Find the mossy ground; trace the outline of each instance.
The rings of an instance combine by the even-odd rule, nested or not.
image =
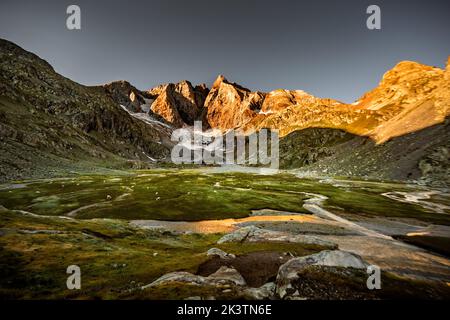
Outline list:
[[[214,219],[247,217],[253,210],[266,209],[305,213],[309,213],[303,208],[304,200],[314,197],[308,194],[320,194],[329,198],[323,204],[329,210],[341,213],[361,215],[412,218],[440,224],[450,224],[449,214],[432,212],[416,204],[403,203],[385,197],[381,193],[395,191],[411,192],[421,190],[420,187],[401,184],[366,182],[349,182],[344,186],[322,183],[312,179],[300,179],[291,174],[263,175],[233,172],[221,173],[213,173],[205,169],[156,169],[144,171],[127,171],[105,174],[78,175],[67,178],[29,181],[0,185],[0,204],[10,209],[18,209],[44,215],[70,215],[79,218],[108,218],[174,220],[192,221]],[[432,197],[429,201],[437,201],[449,206],[450,198],[441,194]]]
[[[239,243],[215,244],[222,234],[176,234],[133,228],[126,221],[105,219],[81,220],[34,216],[8,210],[1,210],[0,230],[0,299],[180,299],[196,296],[204,298],[229,299],[242,298],[242,292],[227,286],[206,287],[179,283],[172,283],[141,291],[140,286],[147,284],[166,273],[176,271],[198,272],[199,266],[212,259],[204,254],[210,247],[216,247],[239,256],[257,252],[276,252],[280,254],[288,252],[295,256],[304,256],[326,249],[320,246],[285,243]],[[383,290],[375,291],[368,291],[365,286],[366,274],[362,271],[356,274],[352,271],[340,270],[324,270],[314,268],[305,270],[300,276],[302,280],[298,288],[303,296],[315,299],[345,299],[444,298],[449,296],[449,287],[438,283],[407,280],[388,274],[383,274]],[[66,286],[66,268],[73,263],[81,267],[81,290],[68,290]]]
[[[313,197],[307,193],[326,195],[328,199],[322,204],[329,210],[355,216],[359,215],[413,218],[427,222],[449,224],[448,215],[431,212],[418,205],[398,202],[380,194],[389,191],[415,191],[418,187],[395,184],[343,182],[344,186],[298,178],[291,174],[261,175],[242,173],[212,173],[207,170],[187,169],[183,170],[160,169],[145,171],[124,171],[105,174],[76,175],[66,178],[15,182],[0,186],[0,204],[8,209],[0,209],[0,296],[6,298],[68,298],[72,299],[151,298],[181,298],[197,295],[198,288],[190,290],[188,286],[171,285],[164,288],[142,291],[136,289],[169,272],[180,271],[197,272],[200,265],[209,259],[204,252],[214,246],[238,256],[256,252],[289,252],[296,256],[307,255],[325,249],[315,246],[279,243],[237,244],[215,244],[222,234],[176,234],[134,227],[127,223],[129,219],[196,220],[245,217],[258,208],[305,213],[304,200]],[[67,267],[73,264],[82,267],[82,289],[73,291],[66,289]],[[202,296],[212,295],[225,298],[216,288],[211,288],[211,292],[203,292]],[[447,197],[441,196],[429,200],[446,204]],[[72,211],[73,218],[69,219],[60,216],[69,215]]]
[[[144,297],[177,298],[171,290],[165,292],[163,288],[146,290],[143,294],[138,288],[151,282],[165,273],[176,271],[185,271],[196,273],[199,265],[209,259],[205,253],[210,247],[217,247],[237,255],[260,251],[290,252],[297,255],[305,255],[320,251],[323,247],[307,245],[280,243],[236,244],[231,243],[219,245],[215,243],[223,234],[176,234],[133,228],[126,221],[105,219],[82,220],[32,216],[8,210],[1,211],[0,230],[0,294],[1,298],[50,299],[60,298],[81,299],[102,299]],[[71,291],[66,288],[67,267],[73,264],[81,266],[82,289]]]

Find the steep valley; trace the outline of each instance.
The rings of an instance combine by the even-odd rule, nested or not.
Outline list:
[[[1,158],[1,181],[30,177],[63,176],[71,172],[82,171],[156,167],[170,163],[171,133],[176,128],[190,126],[197,120],[203,121],[203,127],[224,130],[234,129],[247,133],[264,128],[279,130],[281,137],[281,162],[283,168],[298,168],[324,175],[351,176],[397,180],[412,180],[444,186],[448,185],[449,133],[446,117],[449,112],[449,67],[445,70],[412,62],[401,62],[385,74],[379,86],[361,97],[358,101],[350,105],[335,100],[317,98],[303,91],[276,90],[268,93],[251,91],[220,76],[209,89],[204,85],[193,86],[188,80],[175,84],[165,84],[146,91],[139,90],[126,81],[119,81],[96,87],[82,86],[59,75],[45,61],[3,39],[0,43],[1,62],[0,103]],[[389,166],[383,165],[388,158]]]
[[[418,299],[448,299],[450,295],[450,192],[450,132],[448,116],[450,112],[450,59],[445,70],[409,61],[401,61],[384,75],[378,86],[352,104],[314,96],[301,90],[252,91],[219,75],[210,88],[204,84],[194,85],[186,80],[141,90],[124,80],[96,86],[85,86],[59,75],[46,61],[8,41],[0,39],[0,275],[0,299],[7,299]],[[205,135],[216,131],[220,137],[232,129],[244,135],[263,129],[277,130],[280,135],[280,170],[271,171],[263,167],[192,164],[176,165],[171,161],[172,133],[181,128],[192,130],[195,121],[201,121]],[[73,291],[66,288],[66,268],[74,263],[83,269],[83,289]],[[368,266],[381,267],[383,290],[369,290],[366,284]]]

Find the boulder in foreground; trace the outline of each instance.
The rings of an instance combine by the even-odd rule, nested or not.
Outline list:
[[[295,286],[292,284],[299,279],[299,273],[311,266],[338,267],[343,268],[366,269],[368,265],[360,256],[350,252],[335,250],[332,251],[326,250],[312,255],[295,258],[290,260],[281,266],[279,269],[276,281],[277,286],[276,291],[280,298],[284,298],[287,296],[294,295],[295,291]]]
[[[163,285],[176,282],[196,285],[207,286],[233,285],[236,286],[245,286],[246,283],[243,277],[233,268],[223,266],[218,270],[214,273],[206,277],[201,276],[192,274],[188,272],[172,272],[164,275],[159,278],[153,282],[144,286],[140,289],[146,289],[152,287]]]

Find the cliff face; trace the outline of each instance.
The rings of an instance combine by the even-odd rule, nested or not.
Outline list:
[[[205,102],[207,113],[206,119],[211,127],[225,130],[233,128],[239,128],[246,132],[265,128],[278,129],[282,137],[296,130],[314,127],[341,129],[354,134],[368,136],[378,143],[382,143],[392,138],[428,127],[438,123],[442,123],[449,113],[450,98],[449,89],[449,67],[445,70],[413,62],[405,61],[398,64],[384,75],[378,87],[362,96],[358,101],[352,104],[347,104],[331,99],[324,99],[315,97],[301,90],[290,91],[281,89],[267,93],[253,92],[227,81],[221,75],[215,82]]]
[[[139,90],[126,81],[117,81],[102,85],[108,95],[116,102],[125,107],[132,112],[148,112],[154,97]]]
[[[278,129],[281,135],[280,160],[283,168],[301,168],[306,171],[327,175],[355,176],[378,179],[417,180],[439,186],[450,186],[450,134],[447,117],[450,111],[450,68],[448,62],[445,70],[407,61],[398,64],[384,75],[377,87],[365,94],[353,104],[347,104],[331,99],[320,99],[300,90],[292,91],[280,89],[268,93],[254,92],[227,81],[221,76],[215,82],[206,100],[206,120],[211,127],[226,130],[234,128],[248,133],[263,128]]]
[[[199,85],[195,87],[188,81],[182,81],[176,84],[171,83],[158,86],[146,92],[156,98],[149,108],[153,113],[157,114],[176,127],[191,126],[201,115],[205,99],[208,92],[206,85]]]
[[[189,81],[161,85],[146,92],[140,92],[126,82],[121,82],[110,88],[112,84],[106,85],[114,100],[125,105],[132,111],[144,111],[159,116],[175,127],[191,126],[195,120],[202,120],[205,128],[213,128],[222,130],[237,129],[247,133],[264,128],[277,129],[282,137],[294,131],[313,127],[324,128],[341,129],[353,134],[370,137],[377,143],[383,143],[393,138],[443,122],[450,112],[450,85],[449,66],[444,70],[404,60],[385,73],[378,86],[365,94],[353,104],[346,104],[333,99],[319,98],[300,90],[289,90],[279,89],[266,93],[257,91],[253,92],[219,75],[209,91],[205,85],[193,87]],[[117,91],[126,93],[118,96]],[[146,104],[147,109],[141,108]]]
[[[205,120],[210,127],[225,130],[240,127],[254,117],[255,117],[261,105],[264,95],[264,94],[257,92],[253,92],[236,84],[228,82],[222,75],[219,75],[215,81],[205,101]]]

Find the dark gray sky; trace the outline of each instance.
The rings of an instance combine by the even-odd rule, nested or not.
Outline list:
[[[176,82],[185,78],[195,84],[204,82],[210,85],[220,72],[230,80],[254,90],[268,91],[276,88],[302,89],[320,97],[329,97],[351,102],[376,85],[384,73],[400,60],[413,60],[443,68],[450,51],[450,1],[355,0],[273,1],[240,0],[140,1],[102,1],[70,0],[48,1],[0,0],[0,37],[12,41],[47,60],[61,74],[83,84],[90,85],[125,79],[141,89],[147,89],[163,82]],[[382,11],[382,28],[379,32],[366,29],[366,7],[371,4],[378,4]],[[66,9],[69,4],[79,4],[82,15],[82,31],[66,30]]]

